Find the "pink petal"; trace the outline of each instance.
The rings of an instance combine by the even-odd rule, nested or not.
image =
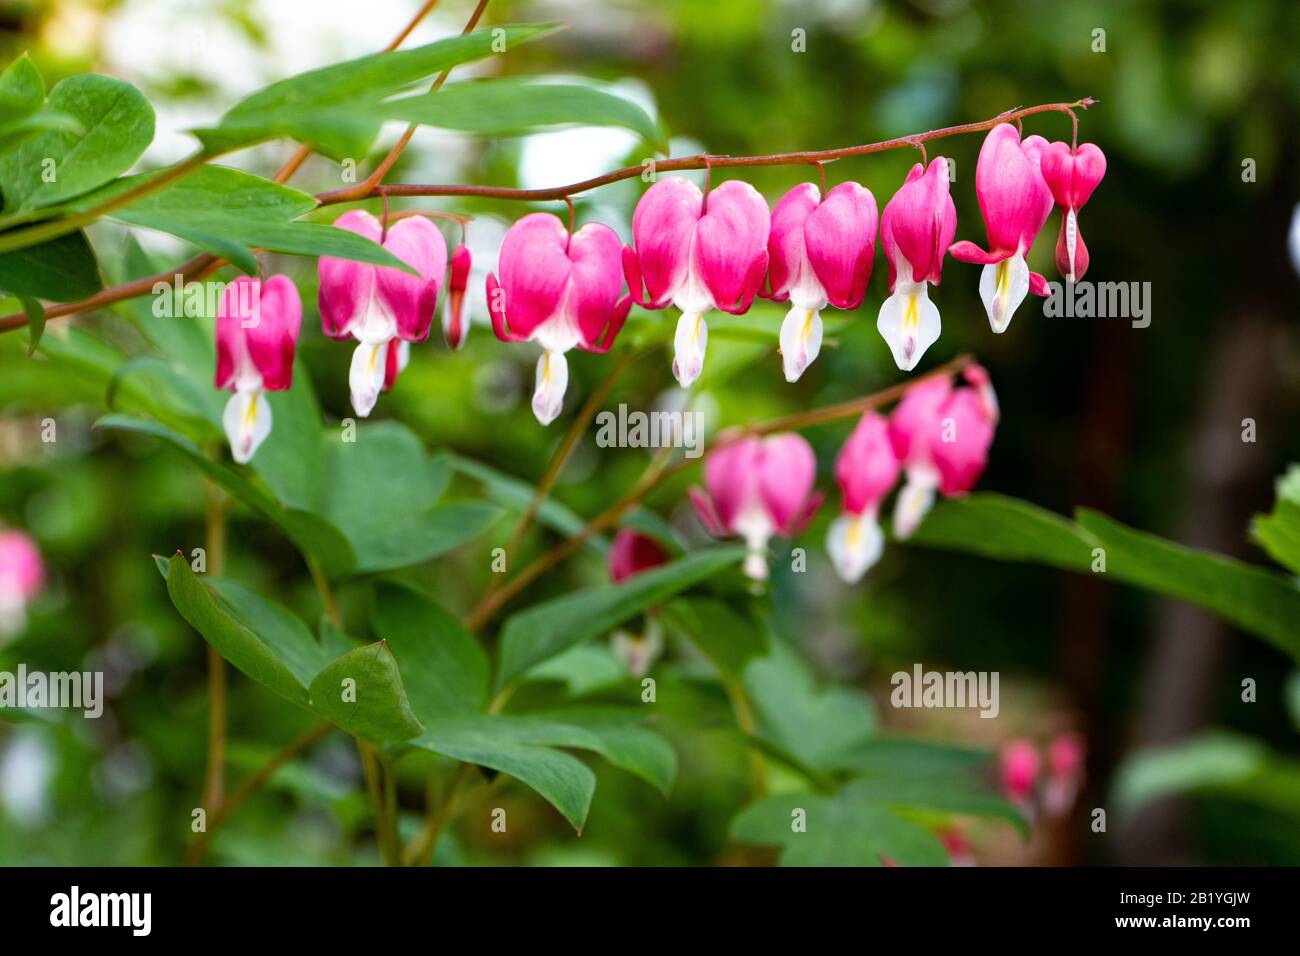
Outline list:
[[[1076,225],[1075,240],[1075,259],[1072,271],[1069,256],[1067,240],[1067,220],[1063,217],[1057,244],[1055,257],[1058,270],[1062,276],[1069,276],[1073,270],[1075,282],[1082,279],[1087,270],[1090,263],[1090,256],[1083,237],[1082,231]]]
[[[420,273],[415,276],[392,267],[379,267],[375,270],[378,296],[384,302],[395,319],[399,337],[407,341],[422,341],[427,337],[434,317],[437,297],[448,263],[446,244],[442,234],[430,220],[418,216],[400,220],[391,226],[383,243],[384,248]]]
[[[337,339],[348,338],[351,334],[350,325],[361,317],[370,302],[374,288],[376,267],[354,261],[321,255],[318,265],[319,282],[318,305],[325,334]],[[368,238],[378,243],[382,233],[382,226],[376,218],[364,210],[352,210],[334,221],[335,226]]]
[[[1000,252],[986,252],[974,243],[968,240],[962,240],[950,246],[948,251],[955,259],[965,262],[985,265],[997,263],[1009,258],[1010,254],[1005,255]]]
[[[632,303],[631,295],[625,295],[616,305],[610,314],[608,322],[598,339],[589,343],[584,341],[579,343],[579,348],[585,351],[597,354],[604,354],[608,352],[622,328],[628,316]]]
[[[803,232],[808,258],[832,305],[841,309],[856,309],[863,300],[873,264],[878,220],[876,203],[871,191],[854,182],[844,182],[832,188],[808,218]]]
[[[909,388],[890,416],[889,433],[897,458],[907,465],[929,464],[931,444],[939,441],[941,425],[940,410],[952,391],[952,383],[946,376],[922,380]]]
[[[772,213],[768,243],[770,298],[776,301],[787,301],[790,288],[798,279],[803,268],[810,268],[805,250],[804,229],[809,217],[821,202],[820,192],[814,184],[805,182],[793,187],[779,200]]]
[[[44,566],[37,546],[28,535],[19,530],[0,531],[0,591],[10,589],[17,591],[24,601],[29,601],[43,586],[45,578]]]
[[[1036,748],[1028,740],[1016,739],[1008,742],[1003,748],[1000,757],[1002,784],[1006,795],[1023,801],[1032,795],[1037,783],[1040,765],[1040,759]]]
[[[701,213],[702,195],[698,187],[688,180],[677,177],[659,179],[641,198],[634,213],[633,230],[638,279],[628,275],[629,285],[641,304],[640,293],[643,281],[651,308],[663,307],[686,278],[692,242]]]
[[[713,502],[705,490],[694,486],[688,489],[688,496],[695,511],[708,533],[716,537],[723,537],[728,534],[728,530],[719,517]]]
[[[256,324],[244,330],[250,357],[262,376],[264,388],[270,391],[281,391],[291,388],[295,346],[300,332],[302,309],[300,296],[294,283],[284,275],[275,275],[261,283],[258,320]]]
[[[699,220],[691,253],[692,267],[708,289],[718,308],[735,313],[746,311],[762,283],[768,262],[767,245],[770,227],[770,215],[766,202],[753,186],[741,180],[728,180],[710,192],[706,212]]]
[[[240,287],[250,285],[255,281],[246,276],[240,276],[227,287],[218,308],[215,325],[216,347],[216,371],[213,385],[219,389],[233,388],[234,381],[250,362],[242,322],[248,319],[248,309],[241,310],[247,313],[241,318],[239,304],[241,297],[246,304],[253,301],[252,290]]]
[[[623,528],[618,531],[613,540],[607,558],[607,565],[611,580],[616,583],[668,562],[668,554],[661,544],[653,538],[629,528]]]
[[[556,312],[569,281],[572,265],[565,251],[569,239],[567,231],[559,219],[549,213],[533,213],[517,221],[506,234],[501,247],[499,259],[500,291],[499,305],[510,336],[515,339],[528,338],[541,324]]]
[[[890,292],[894,290],[898,272],[904,261],[911,267],[912,281],[940,283],[943,256],[956,232],[956,210],[950,194],[948,166],[946,158],[938,157],[925,168],[915,163],[904,184],[887,203],[881,221],[881,239],[890,268]]]
[[[762,449],[760,440],[752,435],[724,444],[709,453],[705,461],[704,469],[705,483],[721,526],[729,531],[733,529],[735,521],[743,511],[750,498]]]
[[[1084,143],[1073,153],[1067,143],[1057,141],[1047,145],[1042,152],[1040,162],[1041,173],[1057,204],[1063,209],[1079,210],[1084,206],[1106,173],[1106,160],[1102,150],[1093,144]]]
[[[987,454],[994,435],[994,425],[986,413],[984,405],[976,389],[962,387],[955,389],[940,411],[940,438],[930,443],[930,455],[940,474],[940,488],[945,495],[952,496],[964,494],[974,487],[987,464]]]
[[[816,474],[816,461],[810,444],[796,432],[770,436],[763,443],[757,465],[758,490],[762,501],[777,530],[784,534],[789,534],[797,519],[803,516],[807,501],[812,492]]]
[[[1050,211],[1052,199],[1039,169],[1038,157],[1040,150],[1035,142],[1027,151],[1022,145],[1017,128],[1010,123],[1000,123],[990,131],[981,148],[976,171],[976,191],[989,239],[989,255],[997,257],[994,261],[1028,250]],[[954,248],[953,255],[964,259]]]
[[[464,342],[468,331],[465,324],[464,307],[465,294],[471,269],[471,253],[468,246],[459,244],[451,257],[447,299],[445,305],[444,336],[448,346],[454,351],[460,349]]]
[[[494,333],[498,339],[504,342],[517,342],[526,340],[526,336],[514,335],[506,326],[504,305],[505,299],[504,291],[500,286],[495,274],[489,273],[486,279],[485,288],[485,293]]]
[[[891,441],[887,419],[875,412],[868,412],[862,417],[837,457],[835,473],[843,498],[844,510],[853,514],[876,509],[898,480],[900,464]]]
[[[571,313],[586,344],[595,344],[609,325],[621,297],[624,279],[621,261],[621,243],[616,233],[604,224],[588,223],[576,231],[569,242],[567,256],[572,264],[565,306]]]

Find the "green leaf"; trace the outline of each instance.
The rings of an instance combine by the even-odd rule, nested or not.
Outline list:
[[[781,864],[791,866],[884,866],[887,861],[902,866],[947,866],[948,854],[936,836],[921,825],[896,814],[866,794],[859,793],[856,783],[850,783],[834,796],[825,797],[807,793],[789,793],[765,798],[745,808],[732,823],[731,836],[748,843],[782,846]],[[794,826],[797,809],[806,813],[806,832],[797,832]]]
[[[302,676],[306,650],[285,618],[268,610],[268,602],[251,600],[257,596],[235,590],[237,599],[243,597],[242,610],[248,617],[241,616],[235,608],[195,576],[183,556],[178,553],[168,561],[166,579],[169,596],[180,614],[234,666],[248,676],[294,702],[307,705],[308,693]],[[311,634],[298,622],[305,640],[314,646]],[[290,656],[293,666],[281,655],[286,648],[296,649]]]
[[[331,659],[300,618],[289,610],[239,583],[228,579],[212,579],[208,584],[235,619],[255,634],[290,671],[305,688]]]
[[[1124,810],[1131,811],[1153,799],[1191,792],[1240,788],[1262,770],[1268,757],[1267,747],[1257,741],[1228,733],[1214,732],[1171,746],[1138,751],[1126,759],[1117,772],[1114,790],[1117,802]]]
[[[841,769],[864,775],[930,776],[963,772],[970,773],[989,767],[995,755],[985,750],[900,738],[882,738],[870,739],[842,753],[837,761]]]
[[[1076,571],[1090,570],[1098,547],[1105,553],[1105,576],[1196,604],[1271,642],[1300,661],[1300,588],[1283,576],[1223,556],[1183,546],[1127,527],[1096,512],[1079,510],[1075,524],[1027,503],[991,494],[979,494],[938,504],[911,540],[918,544],[964,551],[998,559],[1040,562]]]
[[[368,573],[404,567],[432,559],[451,551],[481,534],[500,517],[501,511],[492,505],[475,501],[449,501],[438,505],[424,513],[410,516],[404,523],[383,528],[375,527],[356,533],[349,538],[357,555],[356,573]]]
[[[593,86],[545,82],[519,77],[509,77],[459,82],[430,93],[388,101],[380,109],[385,118],[436,127],[485,134],[525,134],[541,128],[561,126],[614,126],[633,130],[652,146],[662,145],[663,137],[657,125],[639,106],[624,98]]]
[[[485,496],[510,509],[523,513],[529,506],[535,491],[534,486],[480,462],[448,452],[445,457],[456,471],[481,483]],[[538,523],[567,536],[575,536],[585,525],[585,520],[567,507],[548,496],[543,500],[537,513]],[[608,551],[608,542],[603,536],[594,535],[585,542],[587,547],[602,555]]]
[[[65,129],[50,130],[33,137],[0,158],[0,187],[4,193],[6,217],[59,203],[95,189],[133,167],[153,139],[155,122],[153,108],[136,88],[122,80],[95,74],[79,74],[60,81],[50,92],[49,107],[73,118],[81,128],[77,131]]]
[[[565,710],[542,711],[524,714],[488,715],[440,720],[427,726],[427,735],[440,738],[482,734],[500,744],[554,747],[587,750],[602,756],[613,765],[633,774],[665,794],[671,787],[676,771],[676,756],[670,745],[659,735],[638,726],[643,717],[632,710],[609,707],[582,707]]]
[[[96,429],[123,431],[147,435],[161,439],[186,457],[206,475],[242,502],[282,529],[299,548],[317,558],[327,574],[336,577],[346,574],[355,566],[355,557],[344,535],[330,523],[316,514],[282,504],[268,491],[245,476],[211,459],[188,439],[169,428],[157,423],[115,414],[111,414],[98,419]]]
[[[1277,499],[1272,514],[1257,516],[1252,524],[1252,537],[1278,562],[1294,573],[1300,574],[1300,465],[1293,465],[1277,483]]]
[[[351,650],[327,665],[312,681],[310,687],[310,703],[313,710],[353,734],[378,743],[393,743],[408,740],[421,734],[424,728],[412,712],[395,659],[383,641]]]
[[[876,727],[875,709],[866,695],[844,687],[832,686],[820,689],[815,686],[812,675],[797,654],[782,641],[772,640],[772,652],[768,657],[751,661],[744,673],[744,687],[752,702],[762,735],[812,768],[822,771],[843,768],[845,754],[871,737]]]
[[[920,545],[966,551],[1001,560],[1034,561],[1069,570],[1088,570],[1093,560],[1092,550],[1100,545],[1093,537],[1066,519],[1026,502],[996,494],[982,493],[959,499],[948,499],[937,504],[927,516],[910,541]]]
[[[588,813],[595,786],[595,776],[585,764],[573,756],[550,747],[518,742],[512,738],[511,721],[484,716],[443,721],[427,727],[423,736],[412,742],[415,746],[458,760],[486,767],[514,777],[537,792],[557,809],[573,827],[580,832]]]
[[[973,777],[953,774],[922,774],[914,776],[889,775],[876,778],[855,780],[853,786],[855,795],[898,810],[916,810],[1003,820],[1016,829],[1024,839],[1031,833],[1029,823],[1016,807]]]
[[[428,596],[407,587],[389,583],[377,585],[371,621],[374,632],[387,642],[402,674],[413,712],[427,725],[447,717],[479,713],[487,706],[490,664],[483,648],[458,620]]]
[[[663,610],[664,620],[685,634],[692,643],[728,678],[739,680],[749,662],[768,654],[769,644],[767,630],[752,618],[718,599],[679,599],[667,605]]]
[[[186,287],[180,286],[179,301],[172,301],[177,295],[175,277],[162,288],[155,287],[155,295],[125,300],[116,306],[118,312],[128,318],[141,334],[166,361],[194,383],[208,383],[215,369],[214,326],[215,308],[208,309],[209,297],[203,285],[202,308],[191,309],[190,304],[198,306],[198,291],[192,285],[188,304]],[[129,234],[117,245],[121,252],[120,259],[106,259],[105,266],[113,284],[121,284],[164,272],[174,261],[148,255],[133,234]],[[225,403],[221,393],[211,390],[218,402]],[[165,308],[172,308],[170,316],[166,315]]]
[[[239,170],[218,166],[205,166],[160,191],[146,195],[112,213],[113,217],[129,224],[170,233],[229,260],[245,272],[254,275],[259,270],[252,248],[303,256],[326,255],[414,272],[408,265],[370,239],[322,223],[292,221],[316,208],[316,200],[310,195]],[[97,204],[133,187],[153,173],[125,179],[70,208],[71,212]]]
[[[46,315],[43,305],[39,300],[29,296],[18,296],[28,317],[29,340],[28,357],[34,354],[39,344],[45,328],[46,320]]]
[[[222,440],[222,413],[225,405],[224,393],[198,383],[157,355],[137,355],[124,361],[115,372],[106,389],[106,402],[111,410],[129,413],[138,411],[171,425],[198,444]]]
[[[421,80],[456,65],[489,56],[503,40],[507,48],[554,30],[553,25],[531,25],[482,30],[407,50],[376,54],[292,76],[251,94],[227,112],[216,127],[194,131],[209,150],[222,152],[281,136],[290,136],[337,160],[365,155],[384,118],[378,107],[383,99]]]
[[[627,666],[603,643],[589,643],[576,646],[531,668],[525,676],[528,682],[553,681],[563,684],[569,697],[583,697],[597,690],[621,683],[628,678]]]
[[[45,81],[25,51],[0,74],[0,128],[29,116],[41,109],[45,100]]]
[[[659,603],[737,563],[745,555],[742,548],[720,547],[699,552],[633,577],[618,584],[587,589],[547,601],[511,616],[502,628],[498,689],[536,664],[589,639],[606,633],[651,605]]]
[[[104,288],[95,256],[83,232],[74,232],[40,244],[0,254],[0,288],[17,296],[39,297],[50,301],[67,302],[89,297]]]
[[[1107,573],[1123,580],[1203,607],[1246,629],[1267,639],[1300,661],[1300,591],[1291,580],[1232,559],[1179,545],[1123,526],[1096,512],[1082,510],[1078,514],[1079,525],[1100,540],[1107,553]]]
[[[441,555],[483,532],[501,513],[494,505],[471,501],[437,503],[450,481],[449,466],[444,457],[429,456],[415,433],[397,423],[382,423],[357,429],[354,442],[327,440],[325,447],[325,473],[331,475],[322,512],[346,534],[357,556],[356,572],[371,572],[407,566]]]
[[[561,737],[543,742],[559,746],[572,746],[594,751],[613,765],[638,777],[666,796],[672,788],[677,772],[677,756],[671,745],[660,735],[639,725],[646,717],[631,708],[576,706],[569,708],[539,711],[518,715],[520,720],[577,729],[594,737],[594,743],[564,743]]]
[[[46,131],[61,130],[80,132],[80,127],[74,118],[60,111],[45,106],[45,87],[43,79],[25,52],[10,64],[0,76],[0,155],[9,152],[33,136]]]
[[[273,429],[271,437],[260,446],[249,464],[266,483],[280,503],[290,507],[319,513],[326,481],[323,419],[310,377],[301,359],[295,362],[292,387],[286,391],[265,393],[272,413]]]

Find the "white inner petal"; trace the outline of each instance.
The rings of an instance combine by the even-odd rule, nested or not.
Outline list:
[[[237,390],[228,401],[223,412],[223,426],[230,444],[232,456],[237,463],[244,464],[251,460],[257,449],[270,433],[272,425],[271,409],[261,388],[249,390]]]
[[[1077,270],[1076,261],[1077,239],[1078,235],[1076,211],[1072,208],[1068,210],[1065,222],[1065,228],[1066,244],[1069,268],[1067,278],[1070,283],[1075,283]]]
[[[370,296],[359,318],[350,323],[349,330],[355,339],[362,343],[375,344],[389,341],[397,335],[396,320],[378,294],[378,284],[377,280],[371,284]]]
[[[1015,310],[1027,296],[1029,288],[1029,269],[1023,255],[1019,253],[1000,262],[984,266],[980,279],[979,290],[988,314],[992,330],[999,334],[1005,331]]]
[[[364,418],[368,416],[374,407],[382,390],[385,380],[387,352],[390,343],[386,340],[376,343],[360,342],[354,351],[349,374],[349,381],[352,405],[357,415]]]
[[[795,382],[819,354],[823,337],[823,324],[818,311],[795,305],[788,312],[782,324],[779,339],[785,377],[788,382]]]
[[[895,283],[895,292],[882,303],[877,322],[878,331],[889,345],[898,368],[904,371],[912,371],[926,351],[939,337],[941,330],[940,316],[937,307],[928,299],[928,286],[926,282],[917,283],[901,279]]]
[[[861,515],[845,514],[832,521],[827,540],[827,547],[837,572],[846,583],[855,583],[861,579],[867,570],[877,562],[883,552],[884,537],[874,512],[865,512]]]
[[[536,384],[532,404],[534,414],[542,425],[549,425],[561,412],[568,379],[567,359],[563,352],[547,350],[539,358],[536,368]]]
[[[674,375],[681,387],[689,387],[700,376],[707,346],[708,330],[702,314],[695,312],[684,312],[679,319],[674,337],[675,355],[672,366]]]
[[[896,539],[904,540],[910,537],[933,504],[939,481],[938,471],[931,467],[913,467],[908,470],[906,482],[898,495],[893,511],[893,528]]]
[[[769,541],[776,529],[771,518],[755,496],[733,520],[731,530],[743,538],[749,550],[743,565],[744,571],[750,578],[760,581],[767,579],[768,573],[766,549]]]

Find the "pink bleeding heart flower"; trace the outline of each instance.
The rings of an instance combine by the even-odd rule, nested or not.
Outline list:
[[[587,223],[570,236],[559,219],[548,213],[533,213],[517,221],[504,237],[499,258],[500,282],[493,273],[486,280],[486,294],[495,334],[505,342],[536,341],[545,349],[537,364],[533,411],[543,426],[552,422],[561,411],[568,378],[566,352],[573,347],[602,354],[610,349],[630,310],[631,298],[622,294],[623,276],[620,266],[620,243],[616,232],[601,223]]]
[[[957,242],[949,250],[959,260],[984,265],[979,287],[994,333],[1005,331],[1015,310],[1031,290],[1037,295],[1047,295],[1046,279],[1028,269],[1026,258],[1052,207],[1052,196],[1040,172],[1040,157],[1047,142],[1040,136],[1029,136],[1022,144],[1017,127],[1001,122],[990,131],[981,148],[976,171],[976,192],[987,230],[989,247],[986,252],[970,241]]]
[[[615,535],[608,554],[607,561],[610,578],[615,584],[635,575],[664,564],[669,560],[668,554],[661,544],[653,538],[629,528],[623,528]]]
[[[1066,815],[1073,806],[1083,779],[1085,750],[1082,738],[1075,734],[1068,733],[1057,736],[1049,743],[1047,754],[1047,778],[1043,795],[1043,807],[1049,815],[1057,817]]]
[[[1101,181],[1106,171],[1106,160],[1101,148],[1086,142],[1073,151],[1067,143],[1057,141],[1049,144],[1042,150],[1040,161],[1041,174],[1063,216],[1056,251],[1057,270],[1072,284],[1082,278],[1089,266],[1089,254],[1078,227],[1077,215]]]
[[[876,203],[871,191],[852,181],[834,186],[824,197],[813,183],[803,183],[789,190],[772,212],[768,243],[770,298],[779,302],[789,301],[792,305],[781,326],[780,343],[785,378],[790,382],[796,381],[819,354],[824,330],[819,312],[829,304],[839,309],[854,310],[862,303],[873,265],[878,219]]]
[[[633,217],[634,246],[623,250],[623,265],[632,297],[645,308],[659,309],[670,302],[682,311],[675,333],[673,371],[680,385],[688,388],[701,374],[707,340],[705,313],[714,307],[737,315],[747,311],[761,285],[768,265],[769,210],[761,195],[747,182],[729,179],[705,196],[689,180],[673,177],[659,180],[641,197]]]
[[[832,522],[827,539],[827,546],[835,567],[843,580],[850,583],[860,580],[867,570],[877,562],[883,551],[884,537],[878,522],[879,505],[898,480],[900,465],[890,438],[888,420],[874,412],[866,412],[842,448],[836,462],[835,475],[842,494],[844,513]]]
[[[1013,739],[1003,747],[1000,754],[1000,771],[1002,788],[1005,796],[1023,810],[1028,810],[1032,804],[1036,789],[1040,767],[1040,758],[1037,750],[1031,742],[1023,739]]]
[[[889,432],[896,454],[902,462],[907,477],[894,509],[893,522],[895,537],[908,539],[933,504],[937,490],[950,497],[963,495],[973,487],[984,470],[997,421],[997,402],[986,372],[980,366],[971,366],[965,374],[969,386],[954,387],[947,377],[924,380],[909,388],[890,417]]]
[[[320,257],[318,303],[324,332],[332,338],[357,340],[349,375],[351,401],[357,416],[368,417],[382,391],[388,390],[408,359],[410,342],[422,341],[428,336],[438,296],[447,268],[447,249],[442,235],[430,220],[416,216],[397,221],[386,232],[377,218],[362,210],[353,210],[338,218],[333,225],[380,243],[385,249],[418,272],[416,276],[397,268],[380,266],[326,256]]]
[[[43,586],[45,578],[44,566],[37,546],[27,534],[16,530],[0,530],[0,642],[21,632],[26,625],[26,608]]]
[[[928,297],[928,286],[940,284],[943,258],[956,233],[956,210],[951,196],[948,160],[938,156],[927,168],[918,163],[910,171],[904,183],[886,205],[881,222],[881,237],[889,268],[890,295],[881,306],[877,323],[878,331],[888,343],[899,370],[912,371],[925,351],[939,338],[941,327],[939,311]]]
[[[795,536],[804,527],[821,502],[821,495],[813,492],[816,473],[815,456],[807,441],[796,433],[785,433],[762,439],[751,435],[727,443],[708,453],[704,467],[706,490],[691,488],[692,503],[705,527],[717,537],[736,535],[744,539],[749,549],[744,565],[745,573],[755,580],[765,580],[768,576],[765,547],[773,535]]]
[[[464,314],[465,308],[465,296],[472,263],[470,250],[467,245],[462,244],[457,246],[451,257],[448,290],[443,313],[443,330],[446,343],[455,352],[463,346],[468,333],[467,318]]]
[[[247,463],[272,430],[272,415],[264,391],[286,391],[291,387],[295,347],[301,328],[301,301],[296,286],[285,275],[275,275],[264,282],[241,276],[228,286],[218,308],[216,323],[217,362],[214,386],[234,392],[224,409],[223,422],[234,460],[241,464]]]
[[[976,863],[972,845],[964,833],[955,827],[947,827],[940,830],[936,833],[949,856],[949,865],[956,867],[974,867]]]

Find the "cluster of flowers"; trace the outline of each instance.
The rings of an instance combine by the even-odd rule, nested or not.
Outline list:
[[[965,384],[957,384],[949,377],[927,378],[911,386],[888,418],[873,411],[865,413],[838,454],[834,473],[842,495],[842,514],[832,522],[826,545],[837,571],[846,582],[856,582],[881,558],[885,538],[878,522],[880,507],[902,475],[906,477],[893,511],[894,536],[903,540],[911,535],[939,492],[948,497],[962,496],[974,486],[985,467],[998,416],[997,399],[984,369],[972,364],[964,372]],[[691,501],[704,527],[716,537],[739,536],[749,549],[743,570],[753,579],[767,579],[767,544],[774,535],[793,537],[803,529],[821,504],[822,495],[815,491],[816,463],[812,448],[801,435],[791,432],[761,438],[750,435],[723,441],[705,456],[704,488],[691,488]],[[652,539],[626,528],[616,538],[610,552],[610,575],[616,582],[669,560],[665,551]]]
[[[708,336],[706,314],[713,309],[744,314],[758,295],[791,304],[779,334],[785,377],[795,382],[820,353],[823,308],[857,309],[865,298],[878,232],[889,264],[889,292],[876,322],[900,369],[910,372],[940,333],[940,317],[927,289],[940,283],[944,255],[984,265],[979,288],[994,332],[1002,332],[1029,291],[1046,295],[1046,279],[1029,270],[1025,258],[1055,203],[1064,211],[1056,262],[1071,282],[1082,276],[1089,261],[1076,216],[1104,175],[1106,159],[1091,143],[1077,148],[1031,135],[1022,142],[1017,127],[1003,122],[990,131],[980,151],[975,185],[988,236],[987,252],[968,240],[954,243],[957,225],[946,158],[916,164],[878,218],[874,195],[856,182],[844,182],[824,193],[809,182],[792,188],[770,212],[763,197],[745,181],[729,180],[706,194],[685,178],[662,178],[643,195],[633,215],[633,246],[624,247],[610,227],[592,222],[570,233],[555,215],[535,212],[514,223],[503,240],[496,273],[486,279],[486,296],[494,333],[505,342],[533,341],[542,346],[531,407],[545,425],[559,416],[568,383],[567,351],[607,352],[624,324],[633,301],[650,310],[673,305],[682,311],[675,330],[673,373],[684,388],[701,375]],[[377,241],[418,273],[321,257],[319,308],[326,335],[357,340],[350,375],[353,408],[364,417],[406,364],[410,344],[427,338],[443,278],[448,278],[444,328],[450,345],[458,349],[466,332],[463,304],[471,257],[462,244],[449,259],[442,233],[425,218],[406,218],[387,229],[363,210],[342,215],[336,225]],[[228,292],[219,312],[217,387],[234,391],[225,417],[235,459],[246,462],[271,427],[263,391],[288,388],[302,307],[289,280],[277,276],[263,285],[257,323],[249,323],[249,304]]]
[[[1064,733],[1052,739],[1046,748],[1046,767],[1037,747],[1031,741],[1019,738],[1009,741],[1002,749],[1000,755],[1000,771],[1003,793],[1030,817],[1039,807],[1050,817],[1064,817],[1073,807],[1083,781],[1085,756],[1084,741],[1076,734]]]
[[[0,530],[0,645],[23,630],[26,622],[26,608],[43,586],[45,578],[44,566],[37,546],[29,536],[19,530]]]

